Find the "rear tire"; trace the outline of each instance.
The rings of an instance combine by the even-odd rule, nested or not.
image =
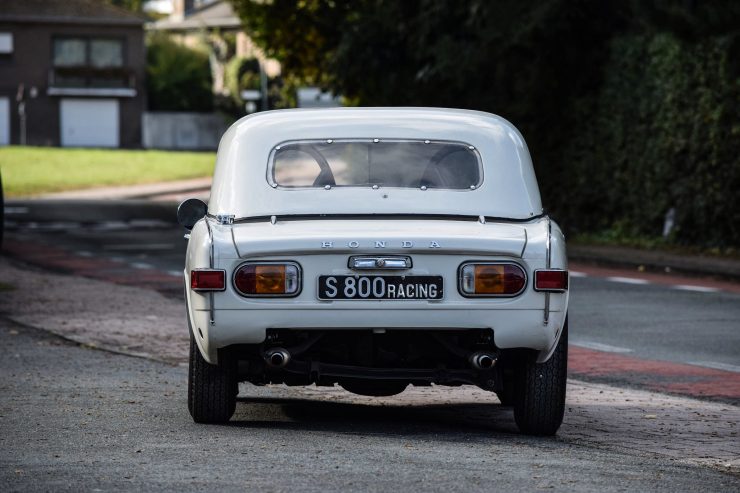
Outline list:
[[[223,423],[228,422],[235,410],[238,385],[235,366],[229,361],[222,361],[220,365],[212,365],[203,358],[191,333],[190,346],[188,400],[189,411],[195,423]]]
[[[514,390],[514,413],[515,421],[521,433],[529,435],[538,435],[543,436],[554,435],[562,423],[564,414],[567,375],[568,337],[567,317],[564,327],[555,351],[547,362],[538,365],[533,359],[523,365],[519,373],[520,381]]]

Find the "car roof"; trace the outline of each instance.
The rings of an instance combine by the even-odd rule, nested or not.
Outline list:
[[[447,214],[527,219],[542,213],[542,207],[530,155],[522,136],[510,122],[494,114],[469,110],[434,108],[329,108],[266,111],[245,117],[234,123],[224,135],[220,143],[209,208],[210,214],[232,214],[238,218],[278,215],[343,214]],[[477,147],[483,163],[483,183],[477,190],[438,190],[349,188],[285,190],[271,187],[267,179],[268,160],[275,147],[288,141],[324,139],[351,139],[356,138],[428,140],[462,142]]]

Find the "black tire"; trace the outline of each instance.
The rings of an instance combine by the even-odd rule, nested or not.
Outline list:
[[[547,362],[538,365],[533,359],[522,365],[519,374],[519,382],[514,391],[514,413],[515,421],[521,433],[529,435],[549,436],[555,434],[562,423],[564,414],[567,375],[568,339],[568,324],[567,319],[555,351]]]
[[[408,387],[408,382],[390,380],[384,381],[380,381],[356,379],[340,381],[341,386],[346,390],[355,394],[367,396],[373,396],[377,397],[384,396],[393,396],[401,393]]]
[[[235,410],[238,385],[235,366],[226,361],[218,365],[212,365],[203,358],[191,333],[190,346],[188,400],[188,409],[195,423],[223,423],[228,422]]]

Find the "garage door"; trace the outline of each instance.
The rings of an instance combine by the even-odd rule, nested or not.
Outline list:
[[[10,107],[9,98],[5,97],[0,98],[0,146],[9,145],[10,137]]]
[[[60,108],[61,120],[61,145],[65,147],[119,147],[119,105],[117,99],[62,99]]]

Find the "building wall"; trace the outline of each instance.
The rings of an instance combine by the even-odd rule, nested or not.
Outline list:
[[[221,114],[211,113],[179,112],[145,112],[143,119],[143,147],[150,149],[206,150],[216,150],[222,136],[229,127],[229,123]]]
[[[146,102],[145,74],[146,58],[142,26],[105,26],[89,24],[33,23],[0,23],[0,32],[12,32],[14,49],[12,55],[0,55],[0,97],[6,96],[10,98],[10,143],[20,144],[20,121],[16,96],[20,84],[25,86],[26,116],[26,137],[28,145],[60,146],[60,96],[48,96],[54,36],[84,36],[119,37],[124,38],[124,66],[134,72],[136,97],[118,97],[120,116],[120,147],[141,147],[141,121]],[[30,91],[35,86],[38,95],[34,98],[30,97]]]

